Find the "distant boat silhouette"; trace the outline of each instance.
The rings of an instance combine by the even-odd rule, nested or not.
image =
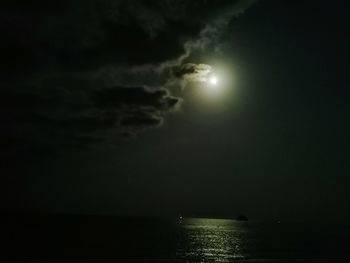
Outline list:
[[[180,224],[182,224],[183,220],[183,216],[180,214],[178,218],[179,225]]]
[[[248,220],[247,216],[243,215],[239,215],[236,219],[238,221],[248,221]]]

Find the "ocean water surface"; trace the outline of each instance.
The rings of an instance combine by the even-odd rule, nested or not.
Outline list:
[[[350,252],[349,227],[326,224],[321,225],[317,224],[277,223],[241,222],[233,220],[211,219],[187,219],[183,224],[181,228],[180,241],[177,250],[177,258],[182,262],[350,262]]]
[[[187,218],[180,222],[176,219],[172,220],[145,218],[126,218],[87,216],[13,216],[2,216],[6,219],[2,226],[2,234],[0,238],[3,244],[1,257],[3,262],[175,262],[270,262],[350,262],[350,226],[337,224],[319,224],[243,222],[232,220],[219,219]]]

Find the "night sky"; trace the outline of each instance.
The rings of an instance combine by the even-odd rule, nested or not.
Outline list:
[[[1,164],[1,211],[164,216],[183,214],[191,216],[232,217],[242,213],[253,219],[272,220],[350,220],[349,126],[350,120],[348,76],[349,46],[348,13],[345,0],[333,1],[228,0],[216,1],[194,0],[157,0],[151,1],[101,0],[37,1],[4,1],[0,10],[1,50],[0,76]],[[212,85],[208,79],[215,75],[218,79],[217,85]]]

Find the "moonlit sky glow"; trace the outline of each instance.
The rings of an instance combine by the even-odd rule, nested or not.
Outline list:
[[[306,1],[224,0],[220,1],[190,0],[91,0],[51,1],[38,0],[34,1],[6,1],[1,11],[2,26],[0,86],[1,157],[4,164],[0,169],[0,189],[3,211],[21,211],[39,210],[51,212],[152,215],[181,214],[185,217],[189,214],[205,213],[210,217],[245,214],[250,218],[279,220],[329,218],[350,221],[349,201],[350,165],[348,159],[350,124],[348,77],[348,11],[344,1],[314,0]]]

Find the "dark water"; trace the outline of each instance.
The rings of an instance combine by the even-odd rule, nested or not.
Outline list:
[[[276,223],[270,224],[254,222],[240,222],[233,220],[203,219],[186,219],[180,224],[175,220],[165,220],[133,218],[66,216],[20,216],[3,216],[4,221],[1,225],[1,238],[2,244],[1,262],[8,262],[350,262],[350,226],[335,224],[304,224]]]

